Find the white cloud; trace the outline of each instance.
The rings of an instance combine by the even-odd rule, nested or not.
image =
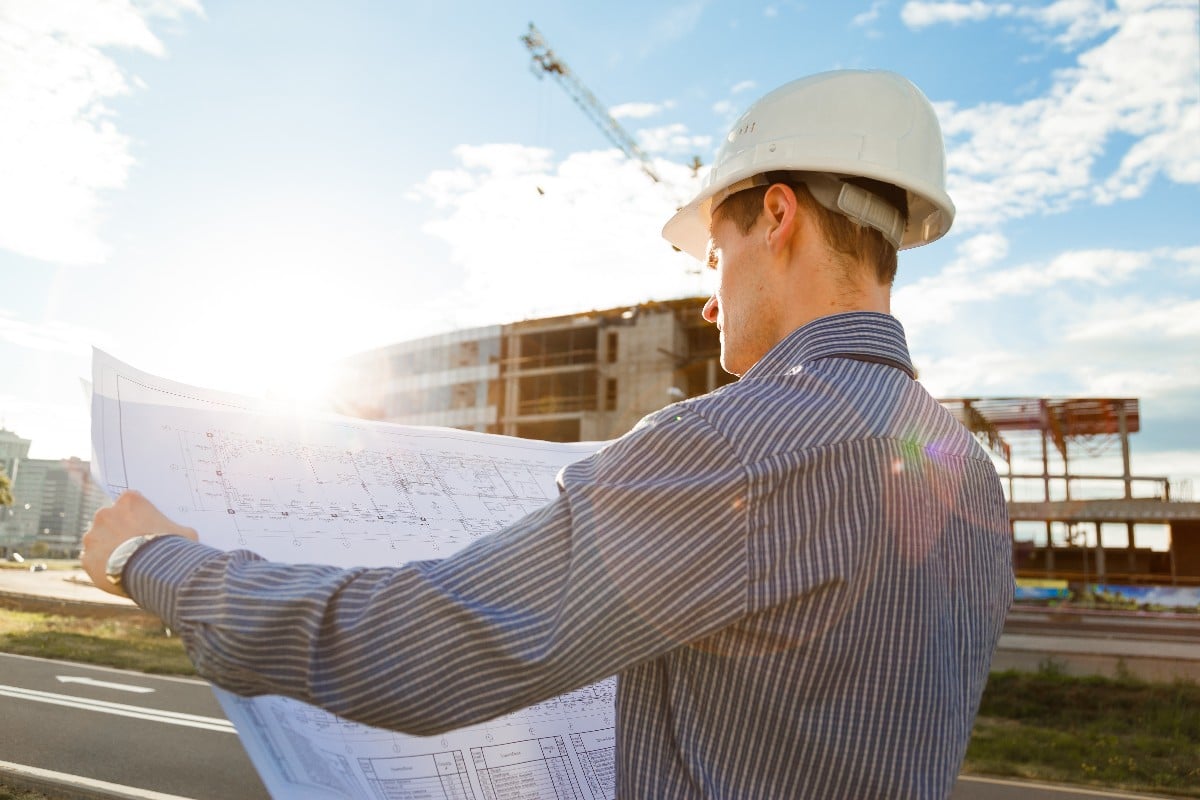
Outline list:
[[[7,426],[19,434],[32,439],[29,458],[60,458],[75,456],[85,459],[90,458],[90,416],[82,390],[76,380],[73,385],[55,383],[53,392],[31,401],[26,386],[20,392],[6,393],[4,387],[0,389],[0,428]],[[90,352],[87,359],[81,358],[80,368],[76,374],[84,374],[90,362]]]
[[[203,18],[205,14],[200,0],[133,0],[134,4],[145,16],[174,20],[180,19],[186,14],[194,14]]]
[[[1044,8],[1021,9],[1019,13],[1026,13],[1036,21],[1050,27],[1064,27],[1067,29],[1055,39],[1059,44],[1069,48],[1094,37],[1106,30],[1115,27],[1119,22],[1119,16],[1108,9],[1105,0],[1057,0]]]
[[[20,347],[39,351],[65,353],[77,355],[85,354],[90,352],[91,343],[101,341],[104,337],[97,331],[82,328],[57,321],[49,321],[38,324],[28,322],[15,318],[9,312],[0,311],[0,341]]]
[[[1008,240],[1000,233],[990,232],[968,238],[958,245],[955,258],[939,274],[902,287],[895,291],[892,302],[907,327],[914,328],[931,322],[948,320],[957,313],[962,304],[986,296],[986,290],[979,275],[986,274],[987,268],[1004,258],[1008,251]]]
[[[1006,266],[1008,242],[994,233],[976,235],[959,246],[955,258],[938,274],[897,289],[892,308],[907,330],[922,383],[936,396],[1104,396],[1141,398],[1158,427],[1157,439],[1183,448],[1196,441],[1192,419],[1200,401],[1200,370],[1196,370],[1196,354],[1200,352],[1200,301],[1188,289],[1189,271],[1200,254],[1195,247],[1130,250],[1065,251],[1048,258]],[[1200,464],[1193,452],[1193,474]]]
[[[990,265],[1002,259],[1007,255],[1009,248],[1007,237],[995,232],[976,235],[964,241],[958,248],[961,263],[968,263],[978,267]]]
[[[901,10],[901,19],[909,28],[918,29],[941,23],[951,23],[956,24],[969,21],[980,21],[996,15],[1011,13],[1012,5],[1004,3],[999,4],[983,2],[983,0],[973,0],[967,3],[953,2],[907,2]]]
[[[547,169],[550,162],[550,150],[516,144],[489,144],[480,146],[462,145],[455,148],[453,152],[467,170],[486,169],[492,176],[504,179],[529,174]]]
[[[729,89],[731,97],[715,101],[710,107],[713,113],[725,119],[727,123],[731,123],[748,104],[748,100],[740,99],[735,101],[732,97],[740,95],[757,88],[757,83],[752,80],[744,80],[736,83]]]
[[[1029,264],[1008,270],[998,271],[987,277],[981,284],[986,292],[1001,295],[1014,295],[1027,293],[1065,282],[1085,283],[1092,286],[1108,286],[1123,280],[1135,272],[1149,265],[1151,257],[1148,253],[1106,250],[1072,251],[1059,255],[1046,264]]]
[[[1105,396],[1133,396],[1153,400],[1160,415],[1189,420],[1200,401],[1200,370],[1195,369],[1196,353],[1200,351],[1200,327],[1197,323],[1200,303],[1190,298],[1141,296],[1136,289],[1121,293],[1109,293],[1087,303],[1066,298],[1048,315],[1043,345],[1034,357],[1056,364],[1074,392]]]
[[[983,347],[967,352],[947,354],[931,354],[915,347],[913,357],[922,384],[934,397],[945,398],[968,396],[999,396],[1021,394],[1024,390],[1014,389],[1011,383],[1011,375],[1029,375],[1028,363],[1026,355],[1014,350],[1003,350]],[[1039,394],[1047,391],[1047,386],[1032,390]],[[907,329],[907,320],[902,318]]]
[[[915,30],[941,23],[957,24],[982,21],[993,18],[1021,18],[1046,28],[1066,28],[1053,39],[1064,47],[1071,48],[1115,26],[1119,16],[1108,8],[1105,0],[1057,0],[1045,6],[1018,5],[1010,3],[996,3],[973,0],[969,2],[923,2],[915,0],[905,4],[901,11],[901,19],[909,27]],[[1123,4],[1130,10],[1139,11],[1141,0],[1128,0]]]
[[[459,169],[470,178],[446,182],[438,172],[416,189],[417,194],[434,200],[441,212],[423,229],[450,247],[450,259],[465,275],[456,294],[440,301],[455,308],[461,325],[489,324],[526,316],[561,313],[702,293],[708,288],[694,275],[695,261],[672,250],[661,237],[661,225],[696,186],[688,168],[662,159],[654,164],[666,183],[651,183],[638,165],[615,150],[575,153],[558,163],[546,162],[544,151],[532,150],[522,158],[517,154],[526,147],[492,145],[471,149],[472,155],[496,154],[496,164],[477,158]],[[465,150],[456,150],[461,162]]]
[[[943,102],[936,105],[948,142],[948,187],[958,206],[957,226],[965,228],[991,227],[1007,219],[1060,211],[1085,201],[1107,203],[1141,196],[1157,176],[1181,183],[1200,183],[1200,109],[1195,90],[1195,65],[1200,56],[1196,8],[1171,0],[1144,0],[1138,4],[1127,2],[1110,15],[1092,14],[1090,25],[1117,26],[1111,36],[1079,55],[1076,65],[1056,73],[1047,93],[1018,104],[992,102],[961,109]],[[1096,175],[1097,165],[1115,141],[1134,139],[1110,175]],[[1069,8],[1096,4],[1063,0],[1038,11],[1056,20]]]
[[[874,22],[879,18],[881,10],[887,4],[887,0],[874,0],[869,9],[854,16],[851,21],[851,25],[857,27],[866,26]]]
[[[1200,300],[1180,300],[1172,303],[1155,303],[1133,308],[1126,302],[1113,304],[1116,308],[1100,308],[1091,318],[1072,325],[1065,333],[1066,340],[1096,344],[1120,342],[1132,337],[1150,337],[1162,340],[1195,340],[1198,347],[1193,353],[1200,353]]]
[[[1138,368],[1130,368],[1109,358],[1089,340],[1081,347],[1077,343],[1065,342],[1061,349],[1060,359],[1064,372],[1074,376],[1075,392],[1101,396],[1129,396],[1148,399],[1185,395],[1190,398],[1192,409],[1200,394],[1200,378],[1178,368],[1187,366],[1180,358],[1155,358],[1157,347],[1161,342],[1153,339],[1153,343],[1132,342],[1143,357],[1145,366]]]
[[[1048,335],[1035,344],[984,338],[971,342],[971,347],[940,348],[931,342],[912,349],[921,382],[935,397],[980,396],[1065,396],[1136,397],[1153,403],[1160,420],[1191,417],[1186,409],[1194,409],[1200,398],[1200,376],[1188,371],[1188,352],[1175,341],[1131,331],[1122,338],[1102,340],[1113,347],[1101,346],[1101,340]],[[1181,413],[1174,411],[1175,406],[1185,410]]]
[[[692,135],[688,133],[686,126],[681,123],[674,123],[651,129],[638,130],[636,135],[640,146],[648,152],[655,153],[688,154],[709,150],[712,145],[712,137],[708,135]]]
[[[449,170],[437,170],[431,173],[421,185],[407,195],[412,200],[430,199],[438,209],[453,205],[461,196],[476,191],[484,178],[523,183],[536,190],[537,179],[551,167],[551,150],[514,144],[490,144],[481,146],[461,145],[453,149],[453,153],[462,166]]]
[[[1104,203],[1139,197],[1144,193],[1155,176],[1160,172],[1173,181],[1179,183],[1200,183],[1200,104],[1180,111],[1182,117],[1177,124],[1164,126],[1134,144],[1122,159],[1119,168],[1096,191],[1097,201]]]
[[[1177,258],[1177,251],[1164,250],[1147,252],[1099,249],[1064,252],[1045,262],[1028,263],[1008,268],[998,266],[1007,254],[1008,244],[1004,237],[995,233],[983,233],[968,239],[959,245],[956,257],[938,274],[898,288],[893,295],[892,306],[911,333],[922,333],[929,327],[950,322],[963,314],[968,304],[997,301],[1002,298],[1034,295],[1060,284],[1084,285],[1092,288],[1112,286],[1126,281],[1137,272],[1146,270],[1156,263]]]
[[[1191,502],[1200,500],[1200,457],[1195,450],[1164,450],[1142,453],[1135,449],[1133,466],[1136,473],[1150,475],[1167,476],[1171,478],[1171,495],[1173,500]],[[1134,439],[1134,449],[1138,445]],[[1143,415],[1148,410],[1142,410]]]
[[[671,104],[643,102],[631,102],[614,106],[609,109],[610,115],[616,119],[629,118],[639,119],[653,116],[670,107]]]
[[[851,25],[856,27],[868,25],[879,17],[879,9],[873,4],[870,10],[858,14],[853,17],[851,21]]]
[[[108,249],[100,237],[101,211],[100,192],[122,187],[133,161],[129,139],[117,128],[106,100],[132,92],[131,79],[101,49],[119,48],[163,56],[165,48],[147,24],[151,16],[177,17],[184,13],[202,13],[197,0],[156,0],[138,6],[128,0],[5,0],[0,6],[0,121],[0,243],[0,247],[34,258],[63,263],[96,263],[104,260]]]
[[[1169,256],[1181,264],[1185,273],[1195,276],[1200,277],[1200,246],[1184,248],[1170,252]]]

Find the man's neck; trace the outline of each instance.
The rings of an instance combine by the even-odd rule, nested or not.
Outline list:
[[[890,314],[891,286],[874,281],[874,276],[860,272],[852,278],[839,270],[828,268],[810,273],[810,280],[796,285],[797,289],[787,307],[790,312],[787,316],[786,332],[790,332],[816,319],[835,314],[859,311],[866,311]]]

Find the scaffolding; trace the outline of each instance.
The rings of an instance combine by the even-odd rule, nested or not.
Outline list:
[[[1136,398],[1007,398],[949,398],[941,401],[992,454],[1007,488],[1014,543],[1014,559],[1018,575],[1099,581],[1200,584],[1200,504],[1176,491],[1174,498],[1168,477],[1135,474],[1131,467],[1130,436],[1140,430],[1140,407]],[[1166,525],[1169,531],[1169,547],[1165,553],[1137,547],[1137,524]],[[1122,550],[1104,546],[1104,527],[1116,523],[1125,527],[1126,543]],[[1108,457],[1114,450],[1119,451],[1119,467],[1107,470],[1081,469],[1078,462]],[[1033,525],[1043,530],[1041,542],[1017,540],[1017,527]]]

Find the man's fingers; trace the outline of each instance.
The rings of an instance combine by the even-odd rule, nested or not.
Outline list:
[[[122,493],[111,506],[97,510],[92,525],[82,539],[81,563],[96,585],[111,592],[105,574],[105,566],[110,554],[121,542],[142,534],[175,534],[198,542],[198,535],[194,529],[176,523],[169,519],[139,492],[131,490]]]
[[[112,507],[118,517],[111,522],[132,535],[144,533],[167,533],[179,535],[197,541],[198,536],[195,530],[177,523],[167,517],[151,502],[135,490],[128,490],[120,495]]]

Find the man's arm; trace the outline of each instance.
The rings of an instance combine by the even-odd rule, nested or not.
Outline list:
[[[267,563],[246,552],[223,553],[179,538],[149,542],[128,564],[125,581],[131,595],[178,630],[200,674],[240,694],[276,693],[291,696],[368,724],[426,735],[495,717],[611,675],[718,630],[746,612],[746,478],[719,435],[695,415],[675,415],[667,424],[651,425],[563,471],[561,495],[550,505],[447,559],[387,568],[349,570]],[[131,534],[159,521],[130,499]],[[98,562],[102,547],[120,537],[102,530],[95,538]]]

